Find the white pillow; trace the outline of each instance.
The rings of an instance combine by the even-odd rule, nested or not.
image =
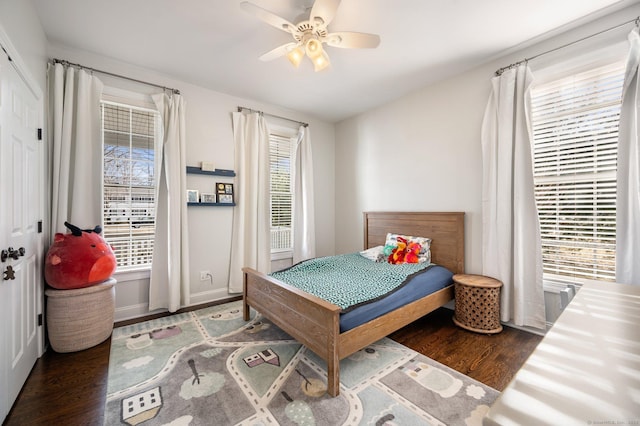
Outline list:
[[[384,247],[382,246],[377,246],[360,252],[360,256],[361,255],[366,258],[375,262],[384,262],[387,260],[386,259],[383,252]]]

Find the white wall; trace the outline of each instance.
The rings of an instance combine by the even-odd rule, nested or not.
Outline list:
[[[217,168],[234,169],[234,150],[231,121],[231,112],[236,110],[237,106],[245,106],[310,124],[314,160],[316,205],[316,234],[318,255],[329,255],[334,253],[334,126],[309,116],[280,108],[274,105],[263,104],[213,91],[181,81],[110,58],[61,46],[51,45],[48,50],[49,56],[173,88],[179,89],[186,102],[187,165],[199,166],[201,161],[212,161]],[[188,208],[189,229],[190,249],[191,305],[229,297],[226,289],[228,277],[233,209],[229,207],[197,207]],[[116,291],[116,320],[147,314],[148,279],[142,274],[130,274],[116,277],[119,281]],[[233,183],[233,178],[188,175],[188,187],[203,192],[214,192],[214,184],[219,181]],[[119,79],[97,74],[105,84],[127,90],[151,93],[159,90]],[[211,271],[213,278],[213,284],[209,281],[200,281],[200,271]]]
[[[640,6],[635,5],[530,47],[522,48],[463,73],[422,89],[386,105],[336,124],[336,219],[336,253],[343,253],[358,250],[362,245],[362,212],[370,210],[403,211],[464,211],[466,215],[466,272],[471,273],[482,273],[482,217],[481,196],[482,166],[480,136],[482,119],[490,91],[490,80],[498,68],[576,40],[633,19],[640,14]],[[578,54],[610,42],[625,40],[633,25],[628,26],[530,62],[534,71],[570,54]]]
[[[45,69],[46,63],[46,49],[47,41],[39,20],[31,1],[17,0],[2,0],[0,3],[0,26],[8,36],[15,50],[25,64],[29,74],[35,80],[44,94],[46,87]]]

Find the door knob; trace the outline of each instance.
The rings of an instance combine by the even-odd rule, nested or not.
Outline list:
[[[15,260],[17,260],[20,256],[24,256],[26,251],[23,246],[18,249],[14,251],[13,247],[10,247],[6,250],[2,250],[0,253],[0,261],[5,262],[9,257]]]

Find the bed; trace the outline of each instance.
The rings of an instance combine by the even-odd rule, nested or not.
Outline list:
[[[299,342],[313,351],[327,363],[327,392],[332,396],[339,395],[339,361],[412,322],[452,300],[454,293],[451,285],[344,332],[340,332],[340,320],[341,308],[335,305],[251,268],[244,268],[243,318],[248,322],[251,306]],[[431,238],[431,262],[445,267],[455,274],[464,272],[464,212],[365,212],[363,216],[365,249],[384,244],[388,232]]]

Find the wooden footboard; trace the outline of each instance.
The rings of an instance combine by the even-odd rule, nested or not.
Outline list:
[[[328,392],[332,397],[339,394],[339,350],[338,346],[339,338],[339,318],[340,308],[326,301],[250,268],[243,268],[244,279],[243,313],[245,321],[249,320],[249,310],[250,306],[267,318],[299,342],[310,349],[327,362],[328,374]]]

